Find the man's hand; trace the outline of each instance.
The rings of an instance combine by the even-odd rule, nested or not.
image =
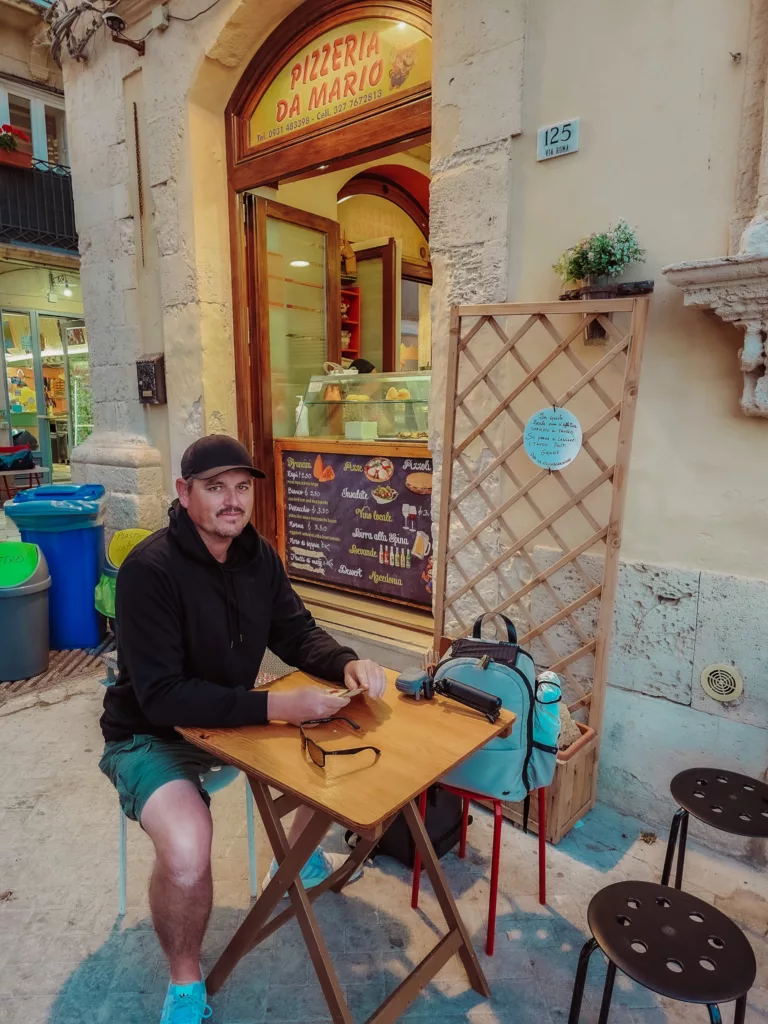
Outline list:
[[[333,696],[326,690],[316,687],[309,687],[286,692],[268,692],[267,716],[269,721],[284,721],[294,725],[314,719],[333,717],[349,703],[349,698]]]
[[[366,659],[348,662],[344,670],[344,683],[347,689],[351,690],[360,688],[368,692],[372,697],[379,698],[383,696],[386,688],[386,679],[384,671],[378,664],[371,660]]]

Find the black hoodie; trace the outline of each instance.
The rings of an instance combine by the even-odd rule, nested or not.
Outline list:
[[[131,552],[118,573],[116,595],[116,615],[119,637],[117,683],[106,690],[101,727],[106,740],[123,740],[141,732],[171,738],[174,726],[229,727],[267,722],[267,692],[251,691],[267,646],[286,663],[330,681],[341,682],[345,665],[358,657],[353,650],[341,646],[315,622],[291,586],[277,553],[250,524],[231,544],[225,564],[219,563],[209,552],[186,511],[176,502],[169,512],[169,527],[153,534]]]

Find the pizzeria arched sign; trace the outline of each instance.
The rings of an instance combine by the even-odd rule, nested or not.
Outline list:
[[[374,17],[355,20],[330,29],[298,48],[276,73],[263,92],[248,121],[248,151],[253,153],[408,102],[415,97],[429,92],[431,85],[431,38],[414,25],[388,18]]]

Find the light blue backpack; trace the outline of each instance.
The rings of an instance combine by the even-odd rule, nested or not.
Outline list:
[[[537,681],[533,658],[518,646],[515,625],[505,616],[497,616],[505,622],[508,637],[506,641],[482,639],[482,626],[487,616],[481,616],[475,622],[472,636],[455,641],[447,655],[436,668],[435,682],[447,677],[500,697],[504,708],[515,713],[516,719],[509,737],[493,739],[442,779],[447,784],[509,802],[525,801],[523,827],[527,826],[528,797],[532,791],[550,785],[554,775],[560,731],[559,704],[562,690],[555,673],[545,672]]]

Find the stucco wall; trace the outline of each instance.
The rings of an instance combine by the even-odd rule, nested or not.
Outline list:
[[[522,135],[513,145],[516,200],[511,220],[510,295],[522,299],[556,296],[559,284],[550,268],[567,245],[623,217],[635,226],[648,258],[627,277],[655,279],[631,460],[601,763],[599,797],[663,826],[671,812],[668,781],[680,769],[712,762],[760,777],[768,764],[768,661],[763,642],[768,570],[764,512],[768,504],[768,475],[755,469],[765,462],[765,423],[745,418],[738,405],[742,382],[735,359],[743,334],[710,315],[684,308],[682,294],[663,279],[660,267],[676,260],[706,258],[727,252],[736,192],[745,65],[730,56],[748,49],[750,3],[715,0],[654,0],[642,5],[608,5],[591,0],[574,7],[563,0],[544,0],[528,7]],[[577,115],[581,121],[581,148],[577,155],[536,163],[536,128]],[[703,668],[717,661],[735,665],[745,677],[745,697],[735,705],[719,705],[704,694],[699,681]],[[765,855],[751,844],[708,835],[707,840],[756,857]]]
[[[515,142],[515,176],[518,181],[509,292],[524,299],[557,295],[558,282],[550,268],[564,248],[592,230],[600,230],[622,217],[635,226],[648,255],[646,263],[633,269],[630,278],[655,278],[634,439],[623,548],[623,557],[765,578],[768,574],[768,553],[760,511],[768,501],[768,475],[752,471],[765,455],[765,425],[745,419],[738,406],[741,384],[733,356],[742,342],[741,332],[704,313],[683,308],[683,295],[662,278],[661,267],[676,260],[706,258],[726,252],[735,198],[745,61],[736,64],[729,53],[747,53],[750,4],[745,0],[653,0],[641,5],[607,4],[592,0],[575,6],[563,0],[542,0],[530,6],[527,38],[523,136]],[[536,164],[536,127],[574,116],[581,118],[581,148],[579,154]]]

